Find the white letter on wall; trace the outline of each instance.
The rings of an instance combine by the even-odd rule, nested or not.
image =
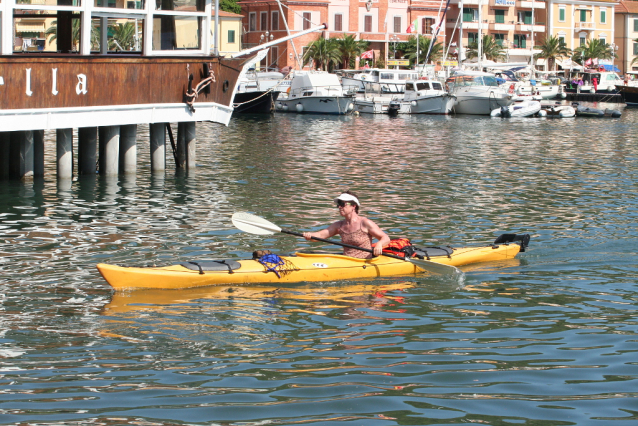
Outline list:
[[[87,86],[86,75],[82,74],[78,74],[77,77],[78,78],[78,82],[76,86],[76,92],[78,95],[87,93]]]
[[[31,90],[30,86],[31,86],[30,82],[31,74],[31,69],[29,68],[30,69],[26,69],[26,95],[28,96],[32,96],[33,92]]]
[[[57,95],[59,93],[57,89],[57,68],[53,69],[52,70],[52,93],[53,95]]]

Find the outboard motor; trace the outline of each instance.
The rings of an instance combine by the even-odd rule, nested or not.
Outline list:
[[[511,112],[508,106],[501,106],[501,117],[504,118],[511,118]]]
[[[387,112],[390,116],[394,116],[398,115],[401,105],[399,101],[394,100],[389,103]]]

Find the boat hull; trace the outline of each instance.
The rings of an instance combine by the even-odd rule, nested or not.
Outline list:
[[[116,290],[144,288],[172,289],[234,284],[314,282],[374,278],[389,276],[411,275],[425,271],[408,261],[382,256],[369,259],[358,259],[336,254],[316,253],[297,253],[292,256],[281,256],[287,265],[288,273],[282,272],[278,274],[267,270],[258,260],[238,260],[240,266],[235,270],[203,271],[193,270],[181,265],[143,268],[98,264],[97,268],[106,281]],[[458,248],[449,257],[445,255],[432,257],[430,261],[455,266],[460,266],[472,263],[510,259],[515,257],[520,250],[520,246],[516,244],[503,244],[496,246]]]
[[[280,93],[279,91],[268,91],[264,92],[260,91],[255,91],[253,92],[239,92],[235,94],[234,101],[234,112],[237,113],[262,114],[268,114],[274,112],[274,106]]]
[[[309,96],[300,98],[280,99],[276,102],[276,111],[281,112],[306,113],[322,114],[343,115],[351,113],[354,108],[354,95],[346,95],[344,96]]]
[[[70,128],[116,125],[168,122],[213,121],[228,124],[233,111],[232,103],[235,86],[245,60],[207,56],[187,57],[133,57],[124,55],[92,56],[80,56],[12,55],[0,57],[0,74],[3,84],[0,93],[0,127],[5,131]],[[187,105],[186,93],[196,88],[198,84],[211,76],[210,84],[204,87],[195,98],[191,98],[192,106]]]
[[[454,92],[456,96],[456,101],[454,107],[455,113],[459,114],[482,115],[490,115],[493,110],[502,106],[508,106],[513,102],[511,96],[499,90],[477,90],[461,88]]]
[[[418,98],[412,101],[410,111],[413,114],[450,114],[454,107],[456,100],[456,96],[446,95],[433,96]]]

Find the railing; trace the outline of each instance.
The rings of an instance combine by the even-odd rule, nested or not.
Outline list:
[[[291,97],[319,96],[342,95],[344,91],[342,85],[328,85],[324,86],[309,86],[301,87],[293,89],[290,93]]]
[[[595,30],[595,22],[576,22],[575,25],[575,31],[586,30]]]

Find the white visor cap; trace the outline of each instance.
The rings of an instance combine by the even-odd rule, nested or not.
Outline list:
[[[356,205],[360,207],[360,204],[358,198],[350,194],[344,193],[342,193],[342,194],[334,199],[335,204],[337,204],[339,200],[344,201],[352,201],[352,202],[356,203]]]

